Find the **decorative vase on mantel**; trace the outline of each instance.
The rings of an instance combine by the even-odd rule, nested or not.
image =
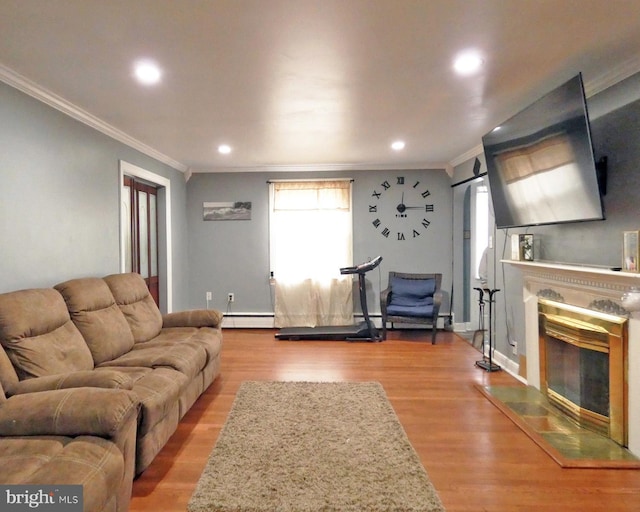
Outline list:
[[[625,309],[633,314],[640,311],[640,287],[630,287],[629,291],[624,294],[621,298],[621,303]]]

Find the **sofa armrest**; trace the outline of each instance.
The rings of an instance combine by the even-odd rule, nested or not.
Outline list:
[[[137,415],[139,405],[131,391],[94,388],[73,389],[46,391],[12,396],[0,405],[0,436],[60,435],[65,436],[93,435],[108,438],[117,437],[121,429],[133,414]]]
[[[131,390],[133,386],[133,382],[128,375],[113,370],[109,370],[95,369],[97,370],[81,371],[66,374],[49,376],[27,379],[20,381],[12,391],[13,395],[60,389],[79,388],[91,387],[94,388],[101,388],[124,389]]]
[[[197,310],[192,310],[176,312],[163,315],[163,328],[174,327],[211,327],[216,328],[220,327],[223,315],[219,310],[207,310],[199,309]]]

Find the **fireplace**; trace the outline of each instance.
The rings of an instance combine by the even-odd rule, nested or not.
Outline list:
[[[630,452],[640,458],[640,307],[624,297],[640,286],[640,273],[623,272],[600,267],[538,261],[533,262],[502,260],[506,264],[522,273],[522,297],[524,309],[525,333],[525,355],[520,358],[524,369],[515,368],[514,374],[522,376],[527,384],[541,391],[543,386],[541,372],[545,370],[540,359],[540,344],[542,339],[546,355],[546,342],[540,334],[540,315],[539,306],[541,301],[556,302],[560,308],[575,309],[597,319],[602,316],[623,322],[622,331],[624,335],[622,345],[615,343],[613,353],[609,345],[609,359],[618,358],[622,352],[622,390],[614,386],[609,389],[610,412],[613,418],[622,418],[624,433],[621,437],[614,432],[614,436],[621,438]],[[609,383],[613,369],[609,368]],[[509,279],[517,277],[513,273]],[[617,409],[622,402],[622,410]]]
[[[622,446],[628,446],[627,424],[627,381],[626,377],[628,340],[627,331],[627,318],[541,298],[538,301],[539,321],[539,343],[540,389],[554,405],[582,426],[608,436]]]

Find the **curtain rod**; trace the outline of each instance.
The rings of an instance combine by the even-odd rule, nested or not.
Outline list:
[[[487,172],[483,172],[485,173],[481,173],[476,176],[474,176],[451,185],[451,188],[454,188],[458,186],[478,179],[483,177],[487,175]]]
[[[332,181],[345,181],[354,182],[354,178],[322,178],[318,179],[310,178],[305,178],[303,179],[272,179],[265,181],[268,183],[296,182],[311,182]]]

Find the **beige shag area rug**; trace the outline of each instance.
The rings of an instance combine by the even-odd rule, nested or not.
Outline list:
[[[188,512],[410,512],[445,511],[440,500],[379,383],[243,382],[228,418],[188,505]]]

